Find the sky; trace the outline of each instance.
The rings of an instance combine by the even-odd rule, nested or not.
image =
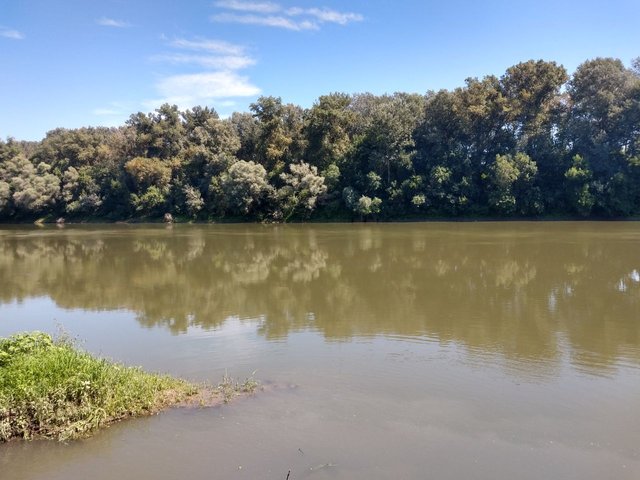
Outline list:
[[[510,0],[340,0],[0,0],[0,138],[12,137],[23,140],[39,140],[51,129],[122,125],[133,112],[150,112],[166,101],[183,109],[199,105],[213,107],[223,118],[235,111],[246,111],[260,95],[281,97],[284,102],[310,107],[319,96],[332,92],[385,94],[398,91],[419,93],[462,86],[466,78],[503,74],[508,67],[530,59],[556,61],[572,73],[581,62],[594,57],[618,57],[627,65],[640,54],[640,0]]]

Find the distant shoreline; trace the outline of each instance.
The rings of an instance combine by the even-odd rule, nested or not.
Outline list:
[[[102,218],[82,218],[64,219],[64,222],[59,222],[53,218],[0,221],[0,226],[25,225],[48,226],[55,225],[61,228],[65,226],[90,225],[195,225],[308,225],[335,224],[357,224],[432,223],[509,223],[528,222],[532,223],[575,222],[583,223],[588,222],[640,222],[640,216],[618,217],[614,218],[595,216],[591,217],[573,216],[558,216],[524,217],[494,217],[490,216],[482,217],[408,217],[363,220],[359,219],[348,220],[343,218],[329,219],[309,219],[305,221],[297,220],[286,222],[260,221],[252,220],[230,219],[195,220],[178,218],[171,222],[164,222],[162,218],[135,218],[114,220]]]

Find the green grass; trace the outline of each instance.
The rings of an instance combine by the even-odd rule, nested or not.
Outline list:
[[[29,439],[36,437],[54,438],[64,440],[86,436],[100,427],[127,417],[151,414],[169,406],[179,404],[200,391],[200,387],[172,377],[147,373],[138,368],[127,367],[98,358],[80,350],[67,340],[53,340],[51,336],[40,332],[33,332],[0,339],[0,441],[7,441],[15,437]]]

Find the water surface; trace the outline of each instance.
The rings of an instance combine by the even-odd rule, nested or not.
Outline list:
[[[88,350],[123,362],[196,380],[216,381],[226,372],[243,379],[257,369],[256,378],[285,387],[218,409],[180,410],[118,424],[92,438],[66,445],[50,442],[0,444],[0,479],[151,478],[155,479],[270,478],[313,479],[463,479],[638,479],[640,470],[640,223],[558,223],[493,223],[261,226],[129,226],[5,227],[0,230],[0,336],[37,328],[54,333],[59,326],[81,339]]]

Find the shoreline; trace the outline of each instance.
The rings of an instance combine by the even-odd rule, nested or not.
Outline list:
[[[237,219],[189,220],[178,218],[171,222],[166,222],[161,218],[150,218],[146,217],[114,220],[103,218],[73,218],[62,221],[51,218],[30,219],[7,221],[0,221],[0,227],[19,225],[50,226],[54,225],[60,228],[69,225],[163,225],[169,226],[174,225],[311,225],[334,224],[356,224],[431,223],[516,223],[520,222],[541,223],[566,222],[601,222],[605,223],[628,222],[640,222],[640,216],[618,217],[589,216],[591,217],[574,216],[509,217],[500,217],[484,216],[479,217],[403,217],[365,220],[337,218],[331,219],[313,219],[285,222],[263,221],[248,221]]]
[[[103,428],[126,419],[154,415],[171,408],[193,408],[216,407],[255,393],[261,385],[251,377],[242,382],[225,375],[218,385],[198,384],[168,375],[149,373],[138,367],[129,367],[91,354],[78,348],[66,337],[54,339],[48,334],[37,331],[12,335],[7,338],[0,338],[0,443],[16,440],[55,439],[62,441],[88,437]]]

